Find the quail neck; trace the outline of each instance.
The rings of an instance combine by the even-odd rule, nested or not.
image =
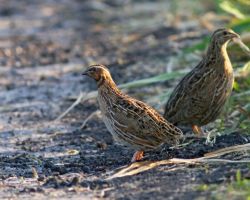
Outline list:
[[[112,107],[113,104],[119,97],[124,96],[118,88],[114,81],[113,80],[111,76],[108,76],[104,77],[104,80],[100,80],[98,85],[98,99],[97,97],[100,107],[100,109],[104,112],[106,109],[106,107]]]
[[[222,45],[219,45],[214,42],[208,48],[207,52],[203,61],[205,62],[204,65],[210,68],[214,68],[216,70],[220,71],[226,69],[224,68],[229,68],[226,70],[232,71],[232,68],[230,60],[228,56],[226,48],[227,48],[227,42]]]

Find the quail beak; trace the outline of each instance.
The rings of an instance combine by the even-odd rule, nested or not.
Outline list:
[[[231,29],[227,29],[227,30],[230,34],[232,38],[240,38],[240,36]]]
[[[236,33],[232,33],[232,36],[233,40],[238,39],[240,40],[240,35],[239,35]]]

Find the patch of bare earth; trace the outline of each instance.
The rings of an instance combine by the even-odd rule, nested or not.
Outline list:
[[[0,0],[0,9],[0,195],[1,199],[46,199],[51,198],[66,199],[70,198],[79,199],[103,198],[112,199],[164,199],[168,197],[172,199],[191,199],[198,197],[212,195],[207,192],[202,192],[195,189],[198,185],[206,183],[221,183],[226,182],[234,176],[237,169],[241,169],[243,174],[247,173],[246,163],[223,163],[175,164],[161,165],[134,175],[117,178],[109,178],[129,163],[134,151],[114,144],[99,115],[92,118],[83,129],[79,129],[85,119],[98,108],[95,99],[82,103],[76,107],[60,121],[54,121],[58,116],[69,107],[81,92],[86,93],[96,89],[94,82],[81,76],[81,72],[90,64],[101,63],[108,65],[117,83],[123,83],[173,70],[167,66],[170,56],[174,56],[179,49],[191,44],[193,40],[198,40],[207,32],[199,32],[199,26],[189,25],[182,30],[168,23],[166,13],[170,8],[169,3],[165,1],[140,1],[136,2],[124,1],[90,1],[66,0],[56,1],[50,0],[33,2],[28,0],[21,1],[7,0]],[[182,142],[187,145],[174,149],[165,146],[160,152],[146,153],[145,160],[154,161],[176,158],[196,158],[214,150],[234,145],[249,143],[250,137],[239,133],[234,133],[229,135],[218,137],[214,145],[205,145],[205,139],[189,138]],[[165,82],[148,88],[132,89],[127,92],[140,99],[147,101],[147,96],[141,94],[156,95],[172,86],[176,82]],[[232,160],[237,160],[249,158],[249,154],[243,151],[224,155],[220,158]],[[178,39],[178,34],[185,32],[190,32],[195,34],[188,34]],[[159,108],[157,103],[152,105]]]

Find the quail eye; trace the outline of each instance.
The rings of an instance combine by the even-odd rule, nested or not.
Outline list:
[[[223,35],[227,35],[227,32],[225,31],[224,30]]]

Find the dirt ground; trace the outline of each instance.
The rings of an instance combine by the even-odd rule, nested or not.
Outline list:
[[[244,177],[250,176],[249,169],[245,163],[229,163],[189,165],[179,164],[163,165],[143,172],[136,175],[109,179],[109,177],[123,167],[128,165],[133,154],[133,150],[114,144],[99,115],[92,118],[84,128],[79,128],[84,120],[97,109],[96,99],[92,99],[78,105],[60,121],[54,120],[73,103],[81,91],[86,93],[96,89],[95,83],[91,80],[81,76],[81,72],[90,64],[99,63],[107,65],[110,69],[115,81],[119,84],[148,77],[172,70],[166,63],[183,47],[189,46],[210,32],[196,22],[188,23],[180,28],[170,21],[168,13],[172,8],[167,1],[121,1],[117,0],[109,1],[51,0],[29,1],[0,0],[0,199],[107,199],[201,199],[212,198],[214,194],[210,191],[201,191],[196,188],[203,184],[222,184],[234,179],[237,170],[241,170]],[[165,147],[159,152],[146,153],[145,160],[162,160],[172,158],[196,158],[214,150],[239,144],[249,143],[250,136],[236,132],[228,135],[218,136],[215,144],[205,144],[205,138],[190,137],[184,141],[185,145],[176,149]],[[148,96],[157,95],[173,86],[176,82],[164,82],[151,87],[131,89],[127,91],[130,95],[150,103]],[[238,152],[220,157],[235,160],[249,158],[249,152]],[[154,102],[152,105],[162,113],[162,106]],[[184,68],[182,65],[175,68]],[[182,20],[187,22],[188,18]]]

